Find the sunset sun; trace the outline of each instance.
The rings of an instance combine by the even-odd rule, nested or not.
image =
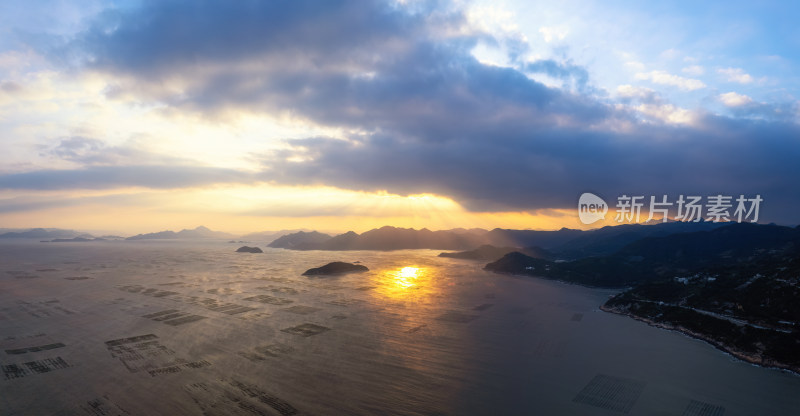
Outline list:
[[[399,278],[406,279],[417,278],[417,275],[419,271],[419,268],[413,267],[403,267],[398,274]]]

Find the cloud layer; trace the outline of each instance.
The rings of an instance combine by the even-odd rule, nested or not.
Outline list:
[[[736,118],[677,108],[650,90],[626,89],[615,99],[591,86],[590,72],[568,60],[539,59],[509,67],[484,64],[471,53],[480,42],[503,42],[474,28],[454,5],[442,2],[411,2],[410,6],[376,1],[196,2],[170,0],[144,3],[141,8],[107,11],[65,45],[52,51],[50,58],[74,70],[99,72],[113,81],[108,97],[134,97],[142,102],[223,119],[230,113],[288,114],[319,125],[344,128],[344,137],[312,137],[287,141],[285,149],[260,155],[262,172],[254,174],[225,169],[184,165],[146,155],[107,148],[86,139],[70,139],[50,150],[64,159],[85,163],[83,169],[18,173],[0,176],[0,189],[55,189],[133,186],[164,188],[261,181],[289,185],[319,184],[357,190],[382,190],[402,194],[432,193],[447,196],[475,211],[519,211],[571,207],[581,191],[594,191],[612,198],[620,194],[762,194],[766,211],[777,221],[797,222],[793,207],[800,202],[794,181],[800,176],[800,131],[789,108],[780,115],[768,108],[754,108],[744,95],[733,93],[717,94],[717,100],[742,112]],[[708,88],[702,81],[653,70],[636,76],[641,80],[691,91]],[[751,83],[752,77],[736,67],[717,70],[732,83]],[[537,73],[564,81],[575,88],[552,88],[534,80]],[[2,84],[0,88],[14,90],[13,84]],[[695,67],[686,74],[703,74]],[[156,161],[144,166],[137,159]]]

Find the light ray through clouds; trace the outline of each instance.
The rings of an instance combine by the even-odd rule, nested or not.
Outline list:
[[[600,194],[760,194],[765,198],[762,219],[797,224],[795,180],[800,177],[798,111],[798,30],[791,20],[793,4],[780,3],[771,8],[743,2],[649,4],[625,2],[507,2],[388,1],[196,2],[171,0],[134,2],[43,2],[38,7],[0,6],[0,80],[0,221],[5,226],[65,226],[83,221],[85,211],[130,212],[133,194],[150,214],[122,227],[108,218],[102,228],[142,232],[176,219],[170,212],[196,206],[206,207],[169,228],[192,227],[200,219],[219,229],[285,228],[280,224],[306,221],[305,228],[363,228],[387,224],[435,228],[477,224],[486,227],[544,228],[580,225],[569,213],[579,193],[590,189]]]

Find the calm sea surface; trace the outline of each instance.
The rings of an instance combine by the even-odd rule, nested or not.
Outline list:
[[[800,376],[758,367],[736,360],[705,343],[597,309],[613,292],[536,279],[495,275],[481,270],[483,263],[435,257],[439,251],[351,252],[300,252],[266,249],[264,254],[234,253],[239,244],[220,242],[191,243],[172,241],[78,243],[43,243],[28,241],[3,241],[0,248],[0,415],[294,415],[711,415],[800,415]],[[370,272],[333,277],[303,277],[302,271],[332,261],[362,262]]]

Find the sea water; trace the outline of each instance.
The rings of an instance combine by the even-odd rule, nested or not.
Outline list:
[[[288,415],[292,414],[335,415],[800,415],[800,377],[783,371],[761,368],[739,361],[703,342],[597,309],[615,291],[594,289],[534,278],[499,275],[483,271],[481,262],[436,257],[439,251],[294,251],[267,248],[263,254],[235,253],[238,245],[220,241],[118,241],[75,243],[46,243],[18,240],[0,242],[0,415],[157,415]],[[301,272],[334,261],[361,262],[369,272],[327,277],[304,277]]]

